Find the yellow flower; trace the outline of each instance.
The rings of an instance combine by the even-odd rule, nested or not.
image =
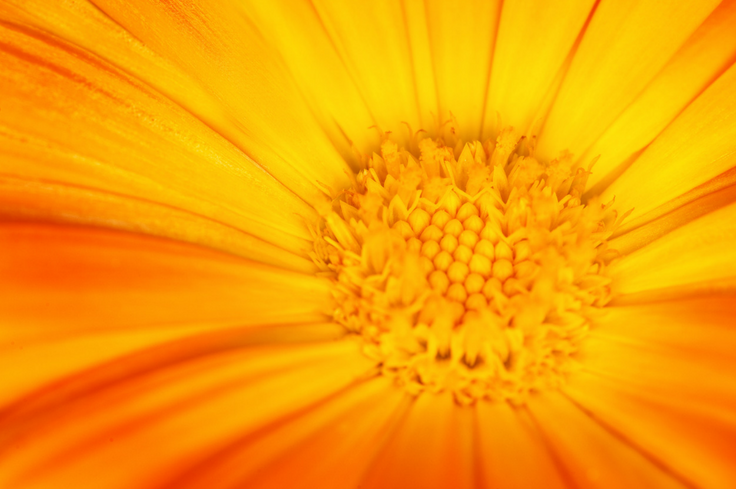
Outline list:
[[[0,487],[17,488],[563,488],[736,488],[736,141],[736,2],[631,0],[405,1],[275,0],[2,0],[0,12]]]

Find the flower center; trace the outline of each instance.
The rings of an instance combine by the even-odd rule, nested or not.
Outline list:
[[[334,318],[350,332],[363,337],[365,354],[376,361],[382,374],[390,376],[411,392],[451,390],[462,404],[482,399],[507,400],[521,404],[531,391],[557,387],[573,368],[575,355],[590,326],[593,315],[610,300],[610,279],[606,274],[606,263],[616,254],[605,243],[621,220],[613,209],[593,198],[585,205],[581,201],[589,171],[574,167],[569,153],[545,164],[534,159],[531,144],[507,127],[495,141],[448,144],[445,138],[420,140],[417,155],[400,148],[384,135],[380,154],[364,159],[364,169],[355,175],[353,187],[338,194],[316,231],[313,258],[333,280],[336,303]]]

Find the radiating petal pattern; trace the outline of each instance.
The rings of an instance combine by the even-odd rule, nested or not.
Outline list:
[[[717,5],[717,1],[691,3],[691,2],[644,0],[611,1],[603,0],[598,6],[580,44],[541,134],[538,149],[539,155],[545,158],[555,158],[561,150],[567,150],[579,155],[589,147],[646,86]]]
[[[631,218],[635,219],[734,167],[736,154],[736,64],[732,66],[680,114],[631,166],[603,193],[604,198],[617,196],[617,205],[622,209],[635,208]]]
[[[307,272],[313,271],[315,267],[308,259],[250,235],[236,228],[191,212],[143,199],[57,182],[0,175],[0,216],[6,220],[83,224],[143,233],[189,242],[228,252],[268,264],[298,271]]]
[[[461,489],[477,487],[474,480],[474,437],[472,429],[472,412],[456,405],[449,393],[439,395],[428,394],[418,397],[407,413],[405,418],[377,458],[361,483],[361,487],[371,488],[400,487],[442,488],[452,486]],[[414,467],[410,472],[405,467]]]
[[[313,4],[324,26],[338,53],[343,60],[381,128],[395,130],[402,121],[406,121],[415,129],[432,126],[431,112],[436,112],[436,97],[432,96],[427,99],[420,99],[412,55],[412,48],[407,24],[401,3],[385,0],[363,3],[344,2],[337,0],[314,0]]]
[[[731,65],[736,59],[736,32],[733,28],[736,17],[736,2],[728,0],[719,5],[656,76],[585,154],[577,155],[583,162],[596,161],[590,179],[591,193],[608,184],[621,174],[637,153],[644,148],[694,99]]]
[[[615,266],[616,287],[621,294],[645,294],[653,296],[678,292],[711,291],[723,286],[732,287],[736,281],[736,269],[732,266],[736,257],[736,248],[733,243],[736,238],[736,204],[731,204],[695,220],[677,229],[620,260]]]
[[[722,295],[611,308],[608,315],[599,319],[581,358],[581,371],[565,388],[565,392],[596,419],[654,460],[680,476],[694,487],[727,488],[736,482],[732,467],[736,437],[736,420],[733,415],[736,404],[736,390],[730,379],[735,366],[733,318],[736,302],[733,293]]]
[[[311,274],[303,274],[255,263],[222,253],[217,253],[182,243],[93,228],[17,223],[7,223],[0,226],[0,257],[2,265],[0,302],[4,321],[10,331],[21,336],[47,336],[51,328],[60,333],[85,330],[142,327],[159,324],[204,321],[234,321],[243,324],[250,323],[319,320],[329,307],[330,295],[327,283]]]
[[[237,4],[215,0],[198,0],[194,2],[142,0],[132,2],[119,0],[95,0],[95,5],[158,54],[180,66],[221,102],[227,119],[239,131],[233,137],[250,157],[283,184],[309,202],[319,198],[321,185],[339,186],[347,183],[344,163],[304,102],[298,87],[288,73],[278,53],[264,40],[257,27],[243,15]]]
[[[556,393],[548,393],[530,403],[529,408],[541,431],[548,441],[550,448],[572,481],[573,487],[586,488],[614,488],[637,486],[656,488],[681,489],[687,487],[687,482],[679,480],[677,476],[640,453],[625,440],[608,431],[560,394]]]
[[[736,383],[736,295],[736,0],[563,0],[559,1],[341,0],[4,0],[0,7],[0,487],[24,489],[141,489],[552,488],[730,489],[736,486]],[[587,214],[579,229],[592,232],[591,260],[551,253],[576,210]],[[531,256],[532,222],[550,220],[549,247]],[[461,310],[418,300],[442,284]],[[533,383],[559,355],[569,360],[547,382]],[[485,190],[475,203],[461,201],[474,185]],[[552,282],[543,272],[548,261],[560,261]],[[580,205],[585,170],[597,162]],[[490,215],[503,208],[505,221],[493,228]],[[541,360],[519,373],[530,352]],[[596,214],[600,196],[613,207]],[[329,212],[340,206],[342,229]],[[397,231],[402,239],[375,245]],[[383,206],[370,200],[396,194]],[[573,158],[549,162],[566,150]],[[421,250],[420,262],[403,259]],[[612,222],[633,208],[622,224]]]
[[[483,1],[455,2],[450,0],[409,1],[408,4],[424,4],[426,11],[426,27],[428,31],[433,67],[433,78],[435,79],[440,116],[447,118],[451,112],[457,119],[461,137],[466,140],[481,137],[484,107],[488,105],[487,96],[488,79],[491,69],[501,7],[501,1]]]
[[[476,406],[478,445],[479,449],[478,460],[481,467],[484,487],[488,489],[510,489],[522,487],[548,487],[552,489],[569,487],[569,478],[550,454],[539,431],[527,413],[513,408],[506,404],[493,404],[483,403]]]
[[[40,487],[81,486],[94,477],[96,488],[159,487],[192,469],[246,435],[335,394],[353,383],[371,367],[357,352],[353,341],[331,341],[300,345],[249,345],[247,332],[239,338],[228,335],[188,345],[188,351],[175,344],[148,355],[144,352],[88,370],[17,402],[1,413],[3,465],[0,480],[6,486]],[[208,487],[227,487],[227,476],[215,474]],[[107,467],[103,473],[93,467]]]
[[[303,220],[315,212],[303,200],[267,173],[238,148],[160,93],[95,56],[43,32],[9,24],[0,27],[2,36],[0,55],[4,67],[0,80],[5,97],[0,115],[0,150],[3,155],[0,169],[3,173],[33,179],[50,179],[144,199],[193,212],[230,225],[293,251],[302,251],[308,234]]]
[[[490,130],[497,125],[497,118],[501,118],[501,124],[512,126],[525,135],[534,122],[542,122],[542,102],[553,87],[553,81],[561,70],[596,2],[589,0],[584,1],[574,0],[550,3],[540,0],[503,3],[497,43],[494,53],[484,125],[486,134],[495,134]]]

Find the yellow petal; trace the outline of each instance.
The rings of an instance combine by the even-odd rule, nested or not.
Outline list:
[[[555,157],[565,148],[578,156],[591,145],[644,88],[717,5],[718,1],[693,2],[646,0],[628,0],[615,2],[600,2],[586,31],[543,129],[537,149],[539,155],[545,158]]]
[[[592,147],[579,157],[586,162],[594,158],[598,158],[588,181],[590,189],[597,184],[607,185],[625,170],[628,159],[644,148],[695,98],[732,64],[736,51],[736,30],[732,28],[736,21],[736,1],[727,1],[719,5],[642,92],[623,112]]]
[[[40,31],[7,25],[0,28],[2,38],[0,88],[4,96],[0,120],[0,172],[28,178],[45,179],[89,187],[156,202],[206,216],[294,251],[302,250],[308,235],[303,219],[314,214],[314,210],[289,189],[269,175],[238,148],[163,95],[95,56]]]
[[[445,0],[432,0],[424,2],[429,35],[440,114],[444,118],[451,113],[457,118],[461,137],[466,140],[481,138],[480,129],[483,122],[483,108],[486,95],[500,9],[500,1],[490,1],[456,2]]]
[[[353,341],[320,343],[309,345],[266,347],[238,347],[231,338],[231,346],[214,350],[201,345],[190,357],[156,363],[142,371],[135,362],[100,367],[16,404],[3,419],[3,465],[0,471],[0,483],[9,487],[79,487],[93,479],[97,488],[152,487],[169,481],[184,480],[241,439],[285,417],[303,410],[350,385],[370,367]]]
[[[417,398],[391,440],[387,444],[361,483],[359,487],[374,488],[401,487],[442,488],[451,487],[461,489],[475,487],[473,476],[475,470],[473,457],[472,412],[455,404],[451,393],[437,394],[426,392]]]
[[[484,125],[485,133],[494,127],[498,115],[503,125],[510,125],[524,135],[534,121],[544,114],[539,113],[543,99],[552,87],[552,82],[560,70],[594,5],[592,0],[569,0],[553,3],[542,0],[525,0],[504,3],[493,60]]]
[[[311,108],[327,133],[345,158],[352,161],[355,157],[350,146],[351,141],[363,152],[373,151],[379,144],[378,132],[368,129],[377,122],[347,66],[336,50],[317,12],[310,3],[287,0],[264,1],[260,0],[250,0],[245,3],[244,13],[258,26],[264,37],[282,57],[307,99]],[[384,129],[400,129],[385,127]]]
[[[420,112],[421,129],[430,130],[435,128],[428,124],[432,121],[436,124],[439,116],[439,122],[444,122],[443,118],[448,115],[442,113],[439,104],[440,100],[436,85],[433,46],[431,36],[431,29],[428,18],[429,14],[427,2],[419,0],[408,0],[402,3],[402,12],[409,44],[415,91],[415,96]]]
[[[280,61],[279,53],[264,40],[256,25],[250,22],[238,3],[215,0],[200,0],[184,3],[165,3],[149,0],[103,0],[94,2],[97,7],[156,53],[180,66],[221,102],[225,118],[238,132],[226,134],[254,160],[283,184],[309,202],[313,202],[320,197],[319,187],[321,183],[334,187],[346,186],[345,164],[307,106],[298,86]]]
[[[617,207],[621,209],[635,208],[631,219],[638,218],[699,185],[717,176],[733,167],[736,159],[736,65],[733,65],[686,109],[603,194],[604,198],[616,197]]]
[[[0,215],[7,219],[18,219],[48,222],[93,225],[154,235],[206,246],[279,267],[304,272],[314,271],[315,267],[311,261],[234,228],[194,213],[144,200],[86,188],[46,181],[23,179],[0,175]]]
[[[414,68],[412,48],[404,10],[400,3],[386,0],[359,3],[336,0],[315,0],[313,4],[331,40],[379,125],[384,130],[400,131],[400,123],[406,121],[415,131],[421,127],[431,128],[435,125],[430,113],[436,111],[436,97],[421,100],[417,82],[417,75]]]
[[[691,221],[736,201],[736,169],[732,169],[670,201],[651,212],[630,221],[626,220],[609,242],[612,247],[625,256]]]
[[[572,480],[575,487],[586,488],[607,488],[614,489],[626,487],[635,487],[683,489],[689,486],[667,467],[663,467],[629,444],[627,440],[604,428],[586,413],[559,393],[547,392],[530,402],[529,409],[538,424],[540,430],[548,441],[551,451],[560,462],[564,470]]]
[[[697,290],[711,290],[719,287],[736,285],[736,246],[736,204],[732,204],[697,219],[675,230],[659,239],[623,258],[612,269],[614,284],[620,294],[639,294],[647,293],[654,296],[668,294],[673,291],[690,292]]]
[[[329,283],[313,276],[284,270],[186,244],[132,234],[90,228],[36,224],[7,223],[0,226],[0,311],[4,329],[16,339],[43,339],[47,334],[122,328],[139,328],[153,325],[198,322],[238,322],[242,325],[253,324],[323,320],[330,307]]]
[[[504,489],[542,487],[552,489],[569,487],[563,473],[556,467],[554,459],[545,447],[543,439],[523,411],[516,411],[507,404],[482,402],[476,405],[478,423],[477,428],[480,454],[479,458],[482,464],[484,487],[488,489]]]
[[[56,2],[47,2],[43,0],[6,1],[0,7],[0,17],[10,23],[28,27],[48,33],[104,60],[143,81],[191,112],[222,134],[237,132],[231,122],[226,119],[222,106],[212,94],[207,92],[195,79],[188,75],[177,65],[155,53],[89,1],[63,0]]]

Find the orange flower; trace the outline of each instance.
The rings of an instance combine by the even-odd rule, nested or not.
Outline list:
[[[531,488],[736,488],[736,185],[736,1],[522,0],[508,2],[277,0],[2,0],[0,12],[0,487],[14,488]]]

